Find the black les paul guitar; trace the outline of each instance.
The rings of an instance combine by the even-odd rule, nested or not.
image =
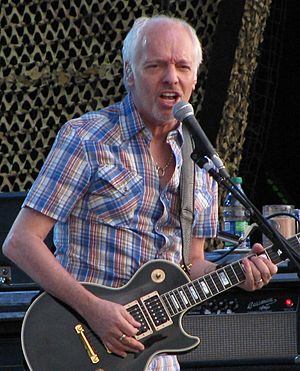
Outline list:
[[[21,335],[23,352],[27,363],[31,371],[108,371],[131,370],[141,371],[146,369],[152,358],[159,353],[171,353],[186,352],[196,347],[200,342],[198,338],[187,334],[182,327],[181,323],[182,317],[190,308],[202,303],[208,299],[233,287],[244,281],[245,277],[241,260],[237,261],[191,282],[187,276],[182,270],[172,263],[161,260],[157,260],[144,264],[126,285],[118,289],[112,289],[99,285],[82,283],[85,287],[99,297],[122,304],[134,318],[142,324],[137,337],[145,346],[145,350],[138,354],[129,354],[125,359],[107,351],[99,338],[93,332],[82,318],[70,308],[47,293],[40,294],[30,306],[24,318]],[[281,250],[273,246],[265,248],[266,255],[273,263],[277,264],[285,259]],[[290,243],[293,248],[299,247],[300,233],[290,239]]]

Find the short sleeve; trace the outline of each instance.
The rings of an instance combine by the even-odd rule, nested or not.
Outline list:
[[[51,150],[37,178],[29,192],[27,197],[24,202],[23,206],[28,206],[56,220],[65,221],[68,217],[78,200],[84,193],[88,187],[91,176],[91,171],[86,156],[82,142],[76,131],[69,122],[64,125],[58,134]]]
[[[195,196],[194,203],[195,213],[193,233],[194,237],[198,237],[199,238],[204,237],[206,238],[215,237],[217,233],[218,217],[218,186],[216,182],[209,175],[205,170],[199,168],[196,170],[195,185]]]

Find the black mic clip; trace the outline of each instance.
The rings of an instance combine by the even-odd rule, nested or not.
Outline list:
[[[211,175],[213,179],[217,181],[217,183],[222,184],[225,180],[222,174],[218,172],[214,164],[210,158],[200,153],[198,153],[202,151],[198,151],[197,146],[194,151],[193,151],[191,155],[191,159],[196,163],[196,165],[205,170]]]

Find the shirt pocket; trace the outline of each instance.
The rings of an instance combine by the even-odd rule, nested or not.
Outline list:
[[[89,206],[92,212],[94,220],[106,223],[110,225],[119,226],[129,226],[133,218],[135,212],[141,199],[142,191],[142,177],[126,169],[113,165],[104,165],[99,168],[92,189],[90,189]]]

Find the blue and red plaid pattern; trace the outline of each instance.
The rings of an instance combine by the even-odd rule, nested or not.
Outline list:
[[[57,260],[78,280],[99,283],[112,287],[118,287],[124,284],[144,262],[158,258],[163,258],[179,264],[181,259],[181,233],[179,219],[179,181],[182,162],[181,147],[183,142],[181,127],[169,133],[167,139],[172,149],[176,164],[174,174],[166,187],[161,189],[158,175],[150,152],[151,132],[144,124],[134,106],[130,94],[122,102],[96,112],[88,113],[79,118],[71,120],[62,127],[39,175],[23,204],[56,220],[54,239]],[[196,168],[195,219],[193,232],[195,237],[212,237],[216,235],[217,221],[217,186],[204,170]],[[173,357],[164,356],[154,360],[152,369],[176,370],[177,364]]]

